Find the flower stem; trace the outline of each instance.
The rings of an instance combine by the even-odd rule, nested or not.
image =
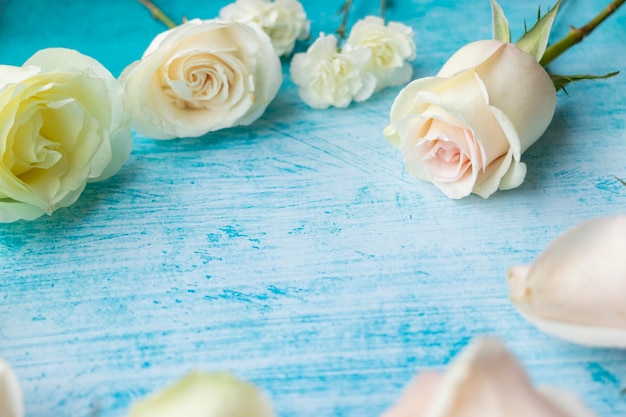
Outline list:
[[[141,4],[147,8],[155,19],[160,21],[166,26],[171,29],[178,25],[171,19],[159,8],[150,0],[138,0]]]
[[[386,13],[387,1],[385,0],[380,0],[380,9],[381,17],[386,23]]]
[[[574,45],[580,42],[621,6],[623,5],[626,0],[614,0],[603,10],[585,25],[579,28],[571,27],[571,29],[567,35],[547,48],[540,62],[541,66],[546,66]]]
[[[345,39],[346,35],[348,19],[350,10],[353,2],[353,0],[345,0],[338,13],[343,15],[341,24],[340,25],[336,32],[338,36],[338,45]]]

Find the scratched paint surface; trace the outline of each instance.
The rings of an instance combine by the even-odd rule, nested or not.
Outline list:
[[[548,131],[524,156],[529,176],[518,190],[498,193],[487,201],[475,196],[461,201],[450,201],[432,186],[407,176],[398,153],[381,136],[396,89],[385,90],[366,102],[342,110],[312,111],[302,104],[284,66],[286,82],[265,115],[251,127],[230,129],[200,138],[160,142],[136,136],[132,155],[119,174],[104,183],[90,184],[77,204],[34,222],[0,225],[0,355],[14,366],[23,388],[28,416],[125,416],[131,402],[177,379],[190,369],[228,370],[266,389],[281,416],[377,416],[393,402],[406,382],[419,370],[440,369],[476,335],[499,335],[520,358],[535,383],[557,385],[578,394],[600,417],[626,416],[626,399],[619,391],[626,386],[626,352],[576,346],[540,333],[517,314],[507,299],[506,272],[511,265],[530,262],[556,235],[586,218],[625,211],[626,190],[614,177],[626,178],[626,77],[576,84],[558,98],[558,110]],[[50,46],[73,47],[98,59],[116,75],[141,53],[160,28],[135,1],[55,2],[0,0],[0,63],[19,64],[38,49]],[[414,63],[416,76],[433,75],[450,54],[465,43],[490,36],[488,1],[406,1],[393,1],[388,16],[415,27],[419,58]],[[626,36],[626,13],[620,12],[588,40],[555,63],[555,73],[603,73],[626,69],[626,55],[618,52]],[[569,24],[579,25],[602,8],[604,1],[565,1],[555,32],[565,34]],[[314,33],[336,29],[338,1],[304,1]],[[160,1],[172,17],[212,17],[225,1]],[[521,34],[523,19],[534,20],[535,2],[502,1],[516,38]],[[375,12],[376,2],[356,1],[353,17]]]

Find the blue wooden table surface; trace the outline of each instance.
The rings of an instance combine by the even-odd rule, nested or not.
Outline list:
[[[264,116],[251,126],[225,130],[194,139],[159,141],[135,136],[132,156],[117,175],[102,183],[90,184],[75,205],[34,221],[0,225],[0,356],[14,367],[24,393],[28,417],[125,416],[132,402],[194,370],[227,370],[262,387],[269,394],[280,416],[377,416],[396,399],[405,383],[420,369],[442,369],[475,335],[498,335],[522,361],[535,383],[560,386],[579,395],[600,417],[626,416],[626,351],[582,347],[545,335],[519,316],[508,300],[507,267],[531,261],[560,233],[587,218],[625,211],[626,189],[616,178],[626,178],[626,13],[622,9],[581,44],[565,54],[551,66],[558,73],[624,73],[612,79],[574,84],[558,96],[555,119],[543,137],[523,155],[529,172],[521,188],[498,193],[487,200],[475,196],[458,201],[448,199],[432,185],[414,179],[404,171],[399,152],[381,136],[398,86],[346,109],[310,110],[300,99],[283,63],[285,82]],[[0,63],[18,65],[40,48],[55,46],[74,48],[101,61],[115,75],[139,56],[162,27],[135,0],[77,1],[4,0],[0,2]],[[389,6],[388,17],[411,25],[416,31],[415,77],[434,75],[449,55],[467,42],[491,37],[490,10],[488,0],[396,0]],[[570,24],[580,25],[597,13],[607,1],[566,0],[553,33],[564,36]],[[227,1],[164,0],[159,3],[170,16],[212,18]],[[335,31],[340,1],[304,1],[313,34]],[[516,39],[523,32],[523,20],[535,21],[537,1],[501,0]],[[377,13],[377,2],[356,0],[352,18]]]

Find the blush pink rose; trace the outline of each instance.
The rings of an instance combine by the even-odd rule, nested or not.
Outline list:
[[[390,122],[384,133],[391,143],[401,149],[407,171],[416,177],[433,183],[450,198],[461,198],[474,193],[486,198],[499,189],[512,189],[522,184],[526,174],[526,166],[521,160],[522,153],[538,139],[547,128],[553,116],[556,103],[556,91],[548,73],[534,58],[514,45],[495,40],[485,40],[472,43],[462,48],[451,57],[436,76],[414,80],[399,93],[391,107]]]

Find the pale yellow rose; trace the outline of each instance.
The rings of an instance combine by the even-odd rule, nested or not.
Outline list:
[[[249,383],[238,379],[227,373],[208,373],[194,372],[184,378],[168,388],[134,404],[130,410],[129,417],[274,417],[274,412],[268,399],[257,387]]]
[[[280,62],[267,35],[258,27],[241,23],[212,20],[203,21],[196,19],[160,34],[154,39],[144,54],[143,58],[127,67],[120,77],[124,85],[130,107],[133,128],[143,136],[158,139],[170,139],[178,137],[197,137],[212,131],[239,125],[249,125],[261,116],[278,91],[282,81],[282,72]]]
[[[521,185],[526,175],[526,166],[521,160],[522,153],[538,139],[547,128],[553,116],[556,103],[556,91],[548,73],[531,56],[514,45],[494,40],[486,40],[472,43],[462,48],[451,57],[436,76],[416,80],[407,85],[396,98],[391,109],[391,123],[383,132],[391,143],[402,149],[405,166],[410,174],[433,183],[451,198],[460,198],[474,193],[486,198],[499,189],[511,189]]]
[[[56,48],[39,51],[21,67],[0,65],[0,222],[10,222],[21,219],[31,220],[72,204],[77,200],[88,182],[104,180],[117,172],[130,153],[132,144],[129,122],[122,89],[117,80],[98,62],[73,50]]]

